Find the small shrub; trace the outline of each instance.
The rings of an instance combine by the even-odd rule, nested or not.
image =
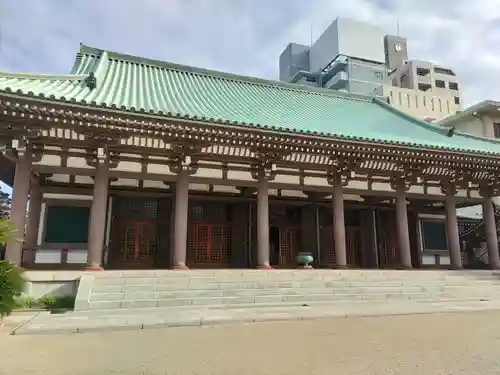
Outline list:
[[[9,315],[16,306],[16,298],[22,295],[25,285],[25,280],[23,277],[23,270],[7,261],[0,261],[0,318],[2,318]]]
[[[37,304],[44,309],[50,310],[61,309],[70,309],[74,308],[75,297],[69,296],[52,296],[48,295],[41,298],[37,300]]]
[[[24,295],[19,296],[14,298],[15,304],[15,309],[27,309],[37,307],[37,302],[34,298]]]
[[[9,243],[16,242],[16,238],[15,234],[16,230],[10,223],[7,219],[1,218],[0,219],[0,245],[6,245]]]

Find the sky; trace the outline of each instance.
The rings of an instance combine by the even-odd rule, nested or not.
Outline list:
[[[469,105],[484,99],[500,100],[500,51],[500,11],[499,0],[227,0],[16,0],[0,0],[0,70],[43,73],[67,73],[71,68],[80,43],[104,49],[167,61],[271,79],[278,79],[278,57],[289,42],[309,44],[312,36],[314,41],[338,15],[381,26],[387,33],[397,34],[397,22],[401,35],[407,38],[410,58],[431,61],[454,69],[459,78],[465,104]]]

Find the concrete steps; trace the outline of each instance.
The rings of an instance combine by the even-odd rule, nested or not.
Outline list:
[[[430,302],[449,301],[500,300],[500,275],[490,271],[397,271],[367,270],[278,270],[260,271],[256,270],[174,271],[165,271],[108,271],[86,274],[81,279],[75,306],[76,310],[124,309],[137,308],[197,306],[210,307],[229,307],[234,306],[247,307],[313,304],[331,304],[351,302],[380,302],[415,301]]]

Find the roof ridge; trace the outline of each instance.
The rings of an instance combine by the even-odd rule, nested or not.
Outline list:
[[[480,136],[462,132],[458,131],[455,131],[455,134],[465,138],[468,138],[481,141],[490,143],[500,145],[500,140],[498,139],[493,138],[485,137]],[[450,129],[448,128],[443,128],[446,129]]]
[[[382,100],[376,97],[375,101],[379,103],[393,111],[416,124],[425,128],[431,131],[434,131],[440,134],[446,135],[450,129],[442,125],[438,125],[435,123],[430,123],[419,119],[413,116],[394,107]],[[500,145],[500,140],[492,138],[487,137],[483,137],[459,131],[455,131],[453,136],[460,136],[466,138],[473,139],[490,143]],[[486,102],[491,102],[489,101],[483,101]]]
[[[80,44],[80,53],[94,55],[98,56],[106,52],[109,59],[114,59],[126,61],[138,64],[148,65],[160,68],[180,71],[189,73],[247,83],[266,86],[281,89],[293,90],[301,92],[307,92],[318,95],[323,95],[361,101],[371,102],[376,95],[367,95],[355,94],[328,89],[273,80],[225,72],[186,65],[160,60],[153,59],[136,56],[123,53],[100,49],[82,44]]]
[[[426,129],[440,134],[445,135],[450,130],[443,127],[417,118],[391,105],[385,101],[377,97],[373,100],[380,105],[386,108],[397,115],[404,118],[417,125]]]

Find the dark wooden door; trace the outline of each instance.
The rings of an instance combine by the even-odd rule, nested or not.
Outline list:
[[[377,219],[377,232],[379,255],[379,261],[380,267],[392,269],[400,267],[400,263],[399,246],[397,236],[396,223],[396,216],[394,211],[378,211],[376,215]]]
[[[347,265],[351,268],[360,268],[361,252],[361,232],[359,227],[355,226],[346,226],[345,229],[346,249]],[[320,229],[320,242],[322,249],[322,255],[324,256],[324,260],[322,260],[322,265],[329,267],[336,267],[336,256],[334,235],[332,226],[322,226]]]
[[[280,229],[280,250],[279,265],[282,267],[289,267],[294,268],[297,266],[296,259],[298,251],[298,246],[300,246],[299,237],[299,228],[295,227],[285,227]]]
[[[153,267],[154,263],[154,258],[156,247],[156,221],[137,221],[131,220],[121,222],[117,227],[117,240],[114,245],[118,247],[114,252],[113,265],[117,268],[146,268]]]
[[[189,268],[221,268],[230,266],[230,251],[231,243],[230,226],[218,224],[195,224],[189,231],[187,260]]]

